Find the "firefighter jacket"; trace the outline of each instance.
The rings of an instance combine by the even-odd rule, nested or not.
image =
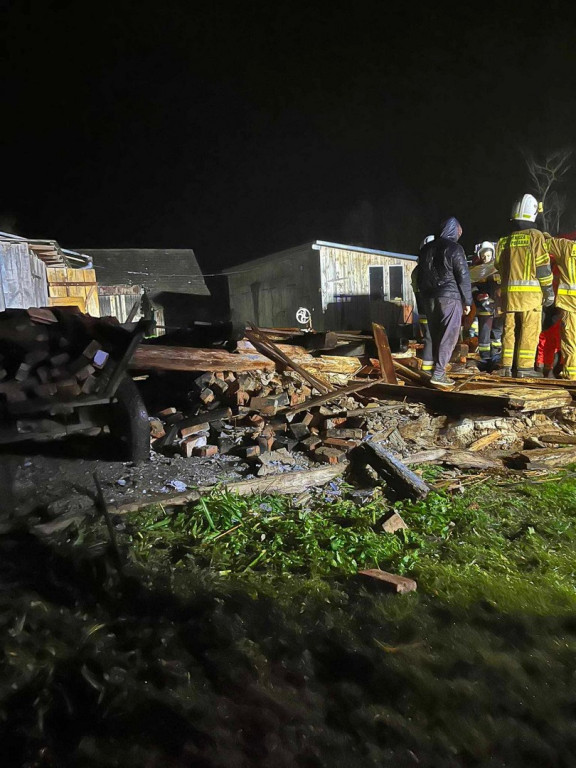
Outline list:
[[[572,312],[576,312],[576,242],[562,238],[549,237],[546,241],[549,254],[554,258],[559,275],[559,279],[557,288],[556,307]]]
[[[497,245],[495,260],[495,266],[501,277],[503,311],[525,312],[542,307],[543,295],[546,303],[552,303],[554,297],[552,285],[553,279],[545,238],[541,231],[531,228],[515,232],[500,239]]]

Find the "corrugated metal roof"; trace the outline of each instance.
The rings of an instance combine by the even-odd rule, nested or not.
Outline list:
[[[139,285],[146,289],[152,296],[165,292],[206,296],[210,295],[194,253],[193,249],[87,249],[83,251],[93,260],[98,283],[105,286],[118,285]]]
[[[89,257],[80,253],[66,249],[62,249],[56,240],[42,239],[32,239],[4,232],[0,232],[0,241],[15,242],[26,242],[30,250],[42,261],[48,266],[55,267],[62,267],[79,268],[91,266]]]

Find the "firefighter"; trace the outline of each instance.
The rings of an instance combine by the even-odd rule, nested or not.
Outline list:
[[[431,375],[434,365],[432,353],[432,342],[429,327],[422,300],[419,295],[417,280],[417,276],[418,266],[416,266],[412,273],[411,280],[413,292],[415,297],[419,320],[420,337],[423,343],[423,347],[421,355],[422,363],[421,370]],[[428,243],[434,240],[435,235],[428,235],[420,244],[420,250]]]
[[[501,311],[499,277],[494,267],[495,251],[495,245],[488,241],[484,241],[477,247],[471,270],[471,277],[473,281],[472,291],[478,320],[478,352],[482,361],[486,362],[500,357],[502,348],[502,329],[503,323]]]
[[[545,237],[534,225],[540,207],[532,195],[526,193],[513,207],[511,217],[513,232],[498,241],[495,259],[495,266],[500,275],[504,316],[503,347],[499,375],[509,376],[513,373],[519,377],[536,376],[534,366],[542,319],[542,306],[549,307],[554,303],[553,279]]]
[[[548,236],[546,242],[548,252],[554,260],[559,276],[556,299],[556,308],[561,311],[560,339],[561,356],[564,364],[562,378],[576,380],[576,242],[567,239]]]

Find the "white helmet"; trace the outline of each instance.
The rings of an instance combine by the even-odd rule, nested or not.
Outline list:
[[[493,242],[487,241],[483,241],[482,243],[476,246],[476,253],[480,261],[484,263],[489,263],[493,261],[495,257],[495,247]]]
[[[429,235],[424,238],[420,244],[420,249],[422,248],[427,244],[435,239],[435,235]]]
[[[541,207],[534,196],[530,194],[525,194],[522,198],[515,202],[511,212],[511,220],[515,220],[535,222],[538,212],[541,211]]]

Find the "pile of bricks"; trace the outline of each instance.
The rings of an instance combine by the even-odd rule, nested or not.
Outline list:
[[[351,398],[342,397],[329,404],[306,408],[314,393],[295,372],[205,373],[194,380],[194,406],[187,412],[172,406],[162,409],[150,418],[152,449],[167,455],[179,453],[184,456],[210,457],[220,455],[234,455],[264,467],[278,450],[284,458],[293,451],[304,452],[312,461],[334,464],[344,461],[349,451],[358,446],[375,428],[372,407],[363,408]]]
[[[34,308],[26,310],[7,310],[0,315],[0,406],[9,410],[12,405],[26,401],[70,401],[83,395],[91,395],[98,392],[110,360],[110,353],[105,347],[111,348],[103,339],[116,329],[108,322],[94,319],[76,312],[61,309],[53,311],[45,308]],[[102,327],[107,326],[101,340],[96,340]]]

